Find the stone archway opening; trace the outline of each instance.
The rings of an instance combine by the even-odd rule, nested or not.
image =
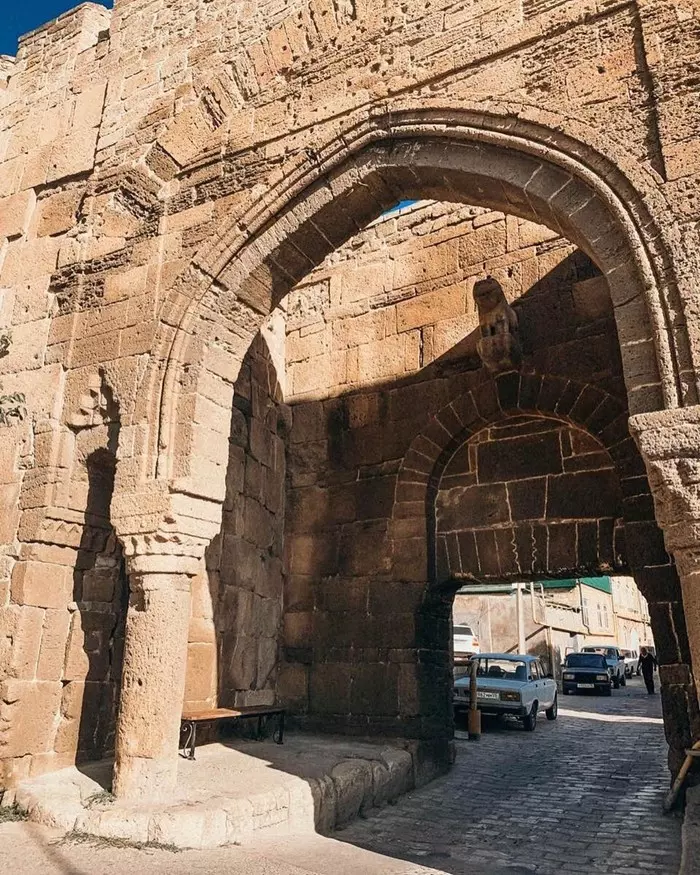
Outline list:
[[[472,646],[477,652],[524,653],[538,657],[546,671],[561,681],[566,656],[587,646],[615,646],[630,651],[629,681],[633,682],[640,645],[654,646],[647,602],[635,583],[627,554],[620,478],[614,462],[604,445],[586,430],[565,418],[515,411],[466,436],[442,470],[434,497],[436,586],[457,589],[453,606],[453,637],[456,675],[465,672],[465,648]],[[615,687],[628,683],[625,668],[616,674]]]
[[[570,142],[560,149],[545,141],[474,127],[440,113],[426,122],[412,113],[385,121],[395,136],[387,138],[382,126],[329,148],[329,158],[291,173],[271,196],[241,221],[217,231],[215,239],[199,251],[191,267],[172,288],[172,308],[180,326],[175,342],[166,331],[163,348],[168,364],[157,427],[152,436],[160,448],[158,477],[191,477],[187,447],[191,419],[183,414],[192,398],[180,390],[180,363],[196,367],[206,380],[221,381],[221,356],[227,354],[240,364],[257,329],[289,291],[336,249],[400,200],[424,198],[483,206],[545,225],[574,243],[591,257],[605,277],[614,307],[630,412],[653,410],[678,402],[677,365],[686,355],[670,321],[673,293],[657,275],[664,258],[647,238],[649,218],[628,184],[613,183],[581,160]],[[201,495],[214,497],[202,482],[189,484]],[[188,171],[182,173],[183,192],[188,191]],[[192,197],[197,198],[196,174],[192,182]],[[223,443],[221,456],[211,460],[224,465]]]
[[[549,422],[555,445],[567,444],[566,470],[560,457],[561,492],[575,502],[581,464],[597,466],[582,500],[615,504],[608,516],[597,516],[593,506],[561,514],[558,560],[553,539],[551,573],[545,532],[543,574],[626,571],[624,508],[630,511],[628,537],[647,540],[654,562],[668,571],[668,560],[655,524],[644,469],[627,432],[623,370],[614,336],[613,311],[607,284],[589,257],[551,231],[494,210],[422,203],[415,208],[431,211],[437,234],[431,256],[397,259],[391,280],[379,262],[385,222],[373,225],[357,239],[374,236],[366,263],[356,257],[363,243],[339,251],[291,292],[285,303],[286,397],[292,408],[286,548],[288,559],[279,690],[306,727],[409,736],[427,748],[435,741],[427,769],[439,767],[449,758],[451,667],[433,655],[449,651],[450,596],[425,594],[426,564],[430,567],[430,523],[426,516],[426,485],[446,461],[429,456],[438,446],[447,459],[471,414],[480,424],[517,407],[508,428],[546,432]],[[495,382],[485,378],[474,345],[475,312],[468,314],[470,285],[487,270],[486,262],[507,288],[511,301],[530,294],[519,309],[528,361],[525,374],[510,374]],[[467,271],[450,271],[448,219],[469,227],[459,248],[481,252],[479,265],[462,256]],[[568,568],[561,558],[567,551],[565,529],[574,542]],[[675,739],[674,763],[687,732],[687,724]],[[438,411],[430,391],[448,404]],[[412,365],[406,365],[406,349],[416,350]],[[417,442],[406,449],[404,428]],[[484,531],[495,540],[496,519]],[[396,224],[410,226],[410,210]],[[575,424],[578,419],[594,431],[596,437]],[[382,616],[382,604],[393,609],[392,617]],[[543,266],[528,275],[533,259]],[[386,332],[387,310],[395,327]],[[465,386],[471,386],[469,398],[459,397]],[[561,325],[572,317],[569,336]],[[427,433],[416,435],[418,420]],[[624,473],[621,487],[615,465]],[[569,303],[553,306],[563,295]]]
[[[424,593],[429,574],[424,490],[438,456],[472,414],[485,421],[507,405],[507,394],[535,392],[538,404],[560,404],[557,392],[564,392],[569,409],[578,404],[584,423],[609,432],[613,457],[628,458],[633,442],[627,430],[627,410],[653,410],[677,395],[675,359],[664,304],[657,301],[653,260],[624,201],[572,162],[489,139],[448,141],[425,134],[375,143],[285,200],[265,221],[253,222],[242,241],[236,238],[241,226],[202,251],[178,296],[190,304],[170,349],[158,435],[158,474],[188,506],[196,497],[210,538],[223,497],[222,474],[229,460],[227,409],[242,360],[263,320],[331,254],[399,200],[419,198],[476,204],[476,209],[549,228],[549,233],[566,238],[594,270],[585,278],[598,281],[612,304],[601,317],[617,329],[615,380],[626,388],[612,396],[594,378],[590,386],[573,379],[561,363],[547,362],[542,375],[531,362],[529,372],[498,381],[468,376],[459,395],[454,365],[437,370],[450,392],[439,407],[418,394],[422,421],[401,451],[396,434],[378,426],[384,412],[381,392],[361,411],[343,398],[310,410],[306,426],[316,433],[301,484],[317,490],[300,530],[287,539],[291,586],[285,609],[279,688],[306,725],[353,732],[394,734],[415,739],[427,749],[428,769],[447,763],[451,730],[433,697],[449,688],[444,675],[435,686],[435,666],[428,655],[448,642],[449,616]],[[666,656],[682,669],[673,675],[688,718],[679,731],[685,739],[692,716],[687,648],[678,586],[655,523],[641,459],[630,464],[625,502],[640,504],[640,516],[629,519],[625,534],[646,550],[655,581],[664,574],[657,621],[673,627],[676,644]],[[351,424],[353,415],[371,426],[359,440],[375,454],[369,477],[356,471],[351,488],[340,479],[318,484],[311,468],[356,456]],[[423,337],[414,345],[397,323],[390,354],[378,350],[357,363],[377,389],[395,377],[390,366],[370,376],[376,362],[394,358],[394,354],[413,355],[418,365],[403,367],[400,381],[410,384],[412,371],[422,369]],[[372,618],[368,605],[392,604],[386,592],[404,602],[386,640],[364,635],[374,622],[386,632],[386,618]],[[473,263],[505,270],[512,279],[506,227],[505,252]],[[169,518],[168,528],[192,528],[191,511]],[[328,581],[336,600],[333,606],[325,595],[317,603],[317,581]],[[362,605],[358,615],[343,588],[347,581]],[[353,367],[347,350],[327,367]],[[417,275],[410,280],[416,298],[428,290]],[[401,299],[386,301],[397,319]],[[462,271],[459,283],[483,270]],[[340,518],[324,524],[339,506]],[[548,400],[546,392],[553,385],[556,398]]]

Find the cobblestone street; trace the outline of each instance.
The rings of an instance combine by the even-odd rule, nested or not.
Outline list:
[[[0,824],[0,856],[8,869],[32,875],[120,875],[147,870],[162,875],[229,875],[500,875],[677,875],[680,855],[680,818],[661,816],[661,802],[668,783],[659,696],[649,697],[637,678],[610,698],[587,696],[562,697],[558,721],[539,720],[535,733],[527,733],[516,723],[485,722],[481,742],[469,743],[464,732],[458,732],[456,765],[448,775],[330,836],[259,833],[240,845],[202,851],[137,850],[98,842],[94,845],[67,840],[33,823]]]
[[[518,723],[485,721],[480,743],[468,743],[465,732],[458,733],[457,763],[449,775],[337,834],[342,840],[385,854],[416,862],[451,875],[516,875],[533,872],[543,875],[643,875],[676,875],[679,863],[680,819],[661,815],[661,802],[669,780],[665,764],[666,752],[659,695],[648,697],[640,679],[635,679],[609,697],[561,696],[558,721],[550,722],[541,717],[534,734],[523,731]]]

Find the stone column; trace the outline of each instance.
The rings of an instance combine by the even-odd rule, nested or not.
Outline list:
[[[682,747],[686,746],[700,734],[698,699],[700,692],[700,405],[686,408],[636,415],[630,419],[630,429],[638,444],[646,466],[654,500],[656,519],[663,532],[666,549],[675,559],[675,569],[648,567],[635,572],[635,577],[648,600],[655,626],[667,628],[665,649],[675,651],[675,659],[661,659],[660,676],[668,699],[675,690],[675,704],[665,701],[666,735],[680,728],[682,712],[687,726]],[[679,578],[683,612],[676,594]]]
[[[127,558],[130,587],[130,598],[127,617],[121,694],[117,726],[113,792],[117,797],[156,800],[171,793],[176,783],[179,728],[184,695],[190,603],[190,583],[198,568],[199,556],[161,554],[132,555]]]
[[[654,500],[657,521],[663,531],[666,548],[674,557],[681,581],[685,618],[696,683],[700,680],[700,405],[690,407],[636,415],[630,419],[630,428],[638,444],[647,469]]]

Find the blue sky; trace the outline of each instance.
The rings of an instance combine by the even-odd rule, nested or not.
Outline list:
[[[79,4],[80,0],[0,0],[0,54],[15,55],[17,50],[17,37],[38,27]],[[106,6],[112,6],[111,0],[94,0]]]

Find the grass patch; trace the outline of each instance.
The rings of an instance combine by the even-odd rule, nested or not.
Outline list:
[[[173,844],[152,841],[140,842],[118,837],[106,837],[93,835],[78,831],[71,831],[55,843],[59,845],[74,844],[84,844],[99,848],[108,848],[146,850],[159,850],[174,853],[178,853],[184,850]]]
[[[92,795],[86,800],[85,805],[86,808],[91,809],[103,805],[111,804],[116,799],[111,792],[105,790],[96,793]]]
[[[12,805],[0,807],[0,824],[3,823],[27,820],[27,814],[15,804]]]

